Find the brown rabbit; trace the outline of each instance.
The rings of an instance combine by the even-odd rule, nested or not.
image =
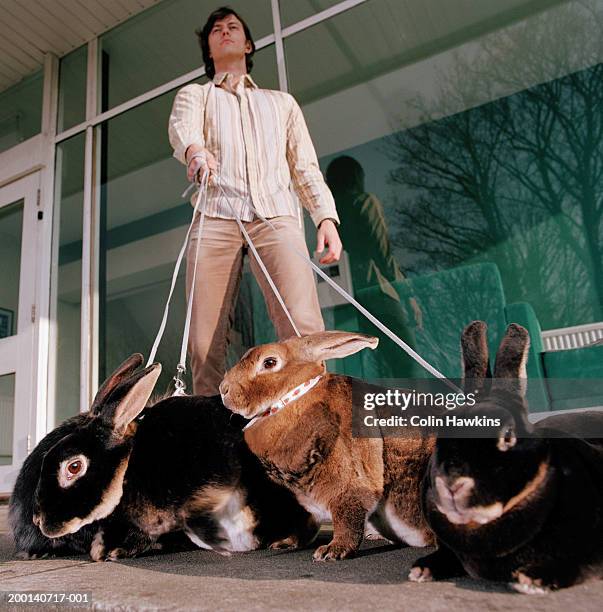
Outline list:
[[[355,553],[361,544],[367,522],[386,538],[416,546],[426,546],[434,543],[434,538],[422,515],[420,507],[420,485],[434,445],[433,438],[420,435],[400,438],[357,438],[352,436],[352,385],[366,384],[348,377],[326,373],[324,360],[348,356],[366,347],[374,349],[378,342],[376,338],[356,333],[330,331],[252,348],[226,375],[220,387],[224,405],[247,418],[259,417],[247,426],[245,436],[248,446],[260,459],[273,479],[288,486],[295,494],[299,502],[319,520],[332,519],[334,531],[332,542],[318,548],[313,555],[315,560],[343,559]]]

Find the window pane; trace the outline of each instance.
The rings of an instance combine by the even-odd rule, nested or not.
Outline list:
[[[175,262],[192,214],[191,205],[180,197],[187,185],[185,167],[174,159],[167,135],[168,119],[176,92],[173,91],[110,120],[104,126],[102,164],[101,214],[100,335],[100,382],[128,356],[137,351],[148,355],[160,324]],[[167,328],[156,359],[165,366],[157,390],[165,389],[174,374],[179,355],[184,323],[185,309],[184,268],[182,270],[173,297]],[[264,85],[276,83],[276,66],[274,47],[258,51],[253,75]]]
[[[60,132],[80,123],[85,120],[86,104],[86,81],[87,59],[87,44],[74,51],[60,60],[59,85],[58,116],[57,130]]]
[[[205,0],[174,0],[161,3],[112,30],[101,38],[103,85],[104,89],[103,110],[110,108],[202,66],[202,56],[194,31],[203,25],[209,13],[217,8],[216,4]],[[272,16],[269,0],[237,0],[228,4],[245,19],[256,41],[272,31]]]
[[[80,338],[82,255],[83,190],[84,182],[84,156],[85,134],[82,133],[56,146],[56,207],[59,217],[59,234],[54,238],[58,243],[58,265],[54,301],[57,326],[55,401],[56,408],[55,419],[57,425],[67,418],[78,413],[80,398]]]
[[[101,263],[99,384],[126,358],[134,352],[148,354],[160,324],[174,264],[192,214],[191,206],[180,198],[186,186],[185,169],[173,157],[167,134],[167,124],[175,92],[171,92],[107,122],[103,127],[105,148],[102,161],[101,222]],[[162,390],[169,382],[178,359],[185,306],[183,273],[181,273],[172,303],[168,325],[157,359],[164,364],[164,372],[157,388]]]
[[[14,414],[15,384],[15,374],[9,374],[0,376],[0,465],[8,465],[12,464],[13,444]]]
[[[460,0],[441,2],[374,0],[285,39],[289,83],[304,112],[341,216],[341,235],[349,258],[353,289],[356,298],[439,369],[450,375],[459,375],[458,340],[463,326],[475,318],[489,322],[493,348],[506,324],[507,305],[517,301],[531,304],[544,330],[603,320],[603,194],[599,177],[603,173],[602,104],[603,53],[597,32],[603,23],[602,3],[569,2],[535,13],[533,3],[516,0],[507,3]],[[362,368],[354,374],[399,377],[413,370],[410,360],[390,341],[383,337],[378,350],[360,358]],[[352,326],[372,334],[377,330],[347,306],[323,310],[328,325]],[[309,226],[307,234],[311,242],[316,231]]]
[[[43,84],[43,75],[40,71],[24,79],[15,85],[0,93],[0,152],[5,150],[41,132],[41,119]]]
[[[279,0],[282,26],[288,26],[322,11],[332,6],[339,4],[341,0]]]
[[[17,334],[20,278],[21,266],[22,239],[23,221],[23,199],[0,209],[0,256],[2,263],[2,273],[0,285],[0,339]]]

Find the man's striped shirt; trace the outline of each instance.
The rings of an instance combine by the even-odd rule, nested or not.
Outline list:
[[[299,105],[291,95],[283,92],[258,88],[249,75],[244,75],[233,89],[230,74],[222,73],[205,85],[189,84],[177,92],[169,121],[169,139],[177,159],[184,164],[186,148],[194,144],[206,147],[217,159],[219,180],[237,216],[246,221],[251,221],[254,217],[249,201],[261,215],[269,218],[283,215],[298,217],[298,207],[291,187],[317,226],[324,218],[330,218],[339,223],[334,201],[321,173],[314,148]],[[206,208],[206,215],[223,218],[234,218],[232,210],[218,187],[210,184]]]

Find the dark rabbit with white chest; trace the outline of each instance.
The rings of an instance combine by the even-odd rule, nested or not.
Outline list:
[[[64,549],[79,553],[87,549],[94,560],[109,560],[137,555],[152,550],[175,535],[185,535],[197,546],[225,553],[255,549],[263,546],[294,547],[311,541],[317,533],[317,525],[289,491],[272,483],[245,444],[241,430],[217,397],[172,397],[145,408],[161,370],[158,363],[141,370],[142,355],[132,355],[100,388],[90,412],[76,417],[49,434],[34,451],[35,461],[25,465],[19,477],[11,503],[12,525],[18,551],[31,556],[54,552],[58,541]]]
[[[433,437],[424,436],[417,430],[416,435],[404,437],[352,437],[352,384],[363,386],[363,381],[325,372],[324,361],[353,354],[364,348],[375,348],[378,339],[361,334],[338,331],[329,331],[252,348],[226,375],[220,387],[224,405],[247,418],[260,417],[245,429],[245,438],[249,447],[260,459],[273,479],[291,489],[301,504],[319,520],[333,520],[333,540],[314,551],[315,560],[343,559],[355,553],[361,544],[367,526],[375,530],[387,539],[415,546],[427,546],[434,542],[432,533],[425,521],[420,508],[420,485],[433,448]]]
[[[580,421],[599,432],[603,429],[603,414],[595,412],[547,418],[533,426],[528,422],[524,383],[529,337],[524,328],[511,323],[498,350],[491,390],[473,409],[456,409],[458,416],[478,414],[497,419],[483,438],[438,437],[424,488],[424,509],[429,523],[437,536],[438,550],[416,562],[410,573],[410,580],[424,581],[468,574],[473,577],[507,582],[518,591],[531,594],[569,586],[593,576],[602,577],[603,543],[603,452],[600,446],[561,431],[577,429]],[[475,321],[464,330],[462,341],[465,377],[484,389],[488,386],[489,365],[485,322]]]

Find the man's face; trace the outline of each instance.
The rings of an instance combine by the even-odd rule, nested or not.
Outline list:
[[[245,57],[243,56],[251,51],[251,43],[246,40],[244,29],[240,20],[233,15],[228,15],[224,19],[216,21],[209,35],[208,40],[210,55],[215,63],[227,59],[235,59]]]

